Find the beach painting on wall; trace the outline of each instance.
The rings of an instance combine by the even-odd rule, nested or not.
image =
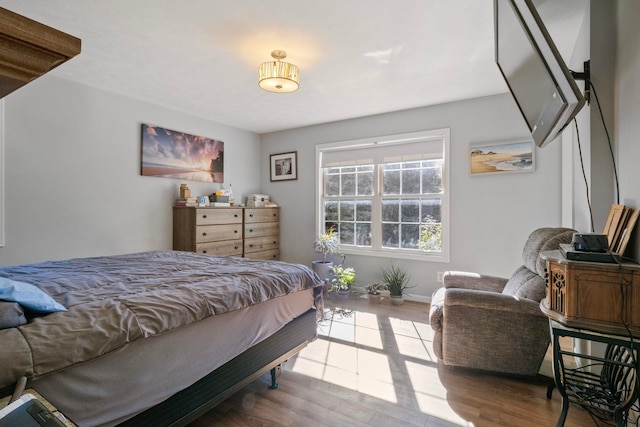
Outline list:
[[[142,139],[141,175],[189,180],[224,183],[224,170],[223,166],[224,150],[224,142],[206,137],[193,135],[143,123],[141,129]]]
[[[502,173],[525,172],[533,172],[535,168],[534,154],[535,146],[532,140],[523,140],[519,141],[499,142],[480,144],[474,144],[470,146],[470,166],[471,174]]]

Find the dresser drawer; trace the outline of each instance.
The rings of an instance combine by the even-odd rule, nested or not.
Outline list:
[[[228,224],[224,225],[209,225],[197,226],[195,231],[196,235],[195,237],[196,243],[229,240],[242,239],[242,224]]]
[[[211,208],[205,208],[201,209],[196,209],[196,225],[230,224],[237,223],[242,223],[242,209]]]
[[[249,223],[244,225],[244,233],[245,239],[269,236],[275,236],[279,237],[279,222],[268,222],[266,223]]]
[[[279,222],[279,208],[245,208],[244,217],[244,223],[265,222]]]
[[[196,246],[196,253],[223,256],[242,256],[243,244],[242,238],[237,240],[229,240],[225,241],[215,242],[198,243]]]
[[[275,250],[270,250],[254,252],[245,253],[245,258],[253,259],[268,260],[279,260],[279,249],[273,249]]]
[[[269,236],[253,238],[249,238],[245,239],[244,244],[244,252],[246,253],[267,250],[279,249],[279,238],[278,234],[273,236]]]

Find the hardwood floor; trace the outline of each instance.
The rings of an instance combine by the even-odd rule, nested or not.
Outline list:
[[[194,422],[191,427],[227,426],[232,427],[257,426],[261,427],[290,426],[413,426],[430,427],[455,426],[555,426],[561,407],[561,399],[557,390],[550,401],[546,399],[546,388],[551,379],[540,376],[535,379],[514,379],[496,375],[449,368],[436,361],[431,345],[432,333],[428,321],[428,305],[408,302],[401,306],[393,306],[387,301],[374,305],[368,303],[366,297],[353,296],[345,302],[327,298],[326,319],[319,326],[319,338],[284,365],[277,390],[267,389],[268,375],[263,376]],[[576,407],[570,407],[566,427],[597,426],[587,413]]]

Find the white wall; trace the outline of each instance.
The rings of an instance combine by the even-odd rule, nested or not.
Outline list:
[[[640,29],[637,24],[640,16],[640,3],[636,0],[617,0],[617,35],[615,56],[616,74],[615,102],[616,108],[615,124],[616,144],[619,169],[621,203],[634,208],[640,208],[640,52]],[[634,251],[632,255],[634,259],[640,258],[640,239],[638,238],[640,226],[637,224],[632,243]]]
[[[262,135],[262,189],[282,206],[281,255],[284,260],[307,264],[318,257],[313,251],[315,211],[314,195],[315,181],[315,145],[321,143],[449,127],[451,132],[451,261],[447,264],[411,261],[400,263],[409,270],[415,288],[408,291],[415,299],[426,300],[439,285],[436,281],[437,272],[455,269],[475,271],[507,277],[521,264],[522,246],[531,230],[544,226],[559,226],[561,221],[560,198],[560,144],[554,143],[536,151],[536,171],[531,173],[470,176],[468,155],[470,144],[527,137],[528,131],[510,95],[506,94],[434,106]],[[298,181],[269,182],[269,155],[294,150],[298,152]],[[391,262],[383,258],[368,258],[349,255],[347,264],[356,268],[358,286],[378,280],[381,267]]]
[[[158,249],[172,249],[172,205],[182,181],[166,178],[140,176],[140,124],[144,122],[175,130],[222,140],[225,144],[225,181],[232,184],[235,195],[260,192],[259,135],[249,132],[50,76],[44,76],[5,97],[5,200],[5,246],[0,249],[0,265]],[[192,194],[209,194],[220,188],[220,184],[188,181]]]

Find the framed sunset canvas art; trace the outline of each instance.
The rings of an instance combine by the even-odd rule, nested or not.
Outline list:
[[[224,179],[224,142],[219,140],[206,137],[193,135],[143,123],[141,127],[142,152],[141,161],[141,175],[176,179],[222,183]]]

